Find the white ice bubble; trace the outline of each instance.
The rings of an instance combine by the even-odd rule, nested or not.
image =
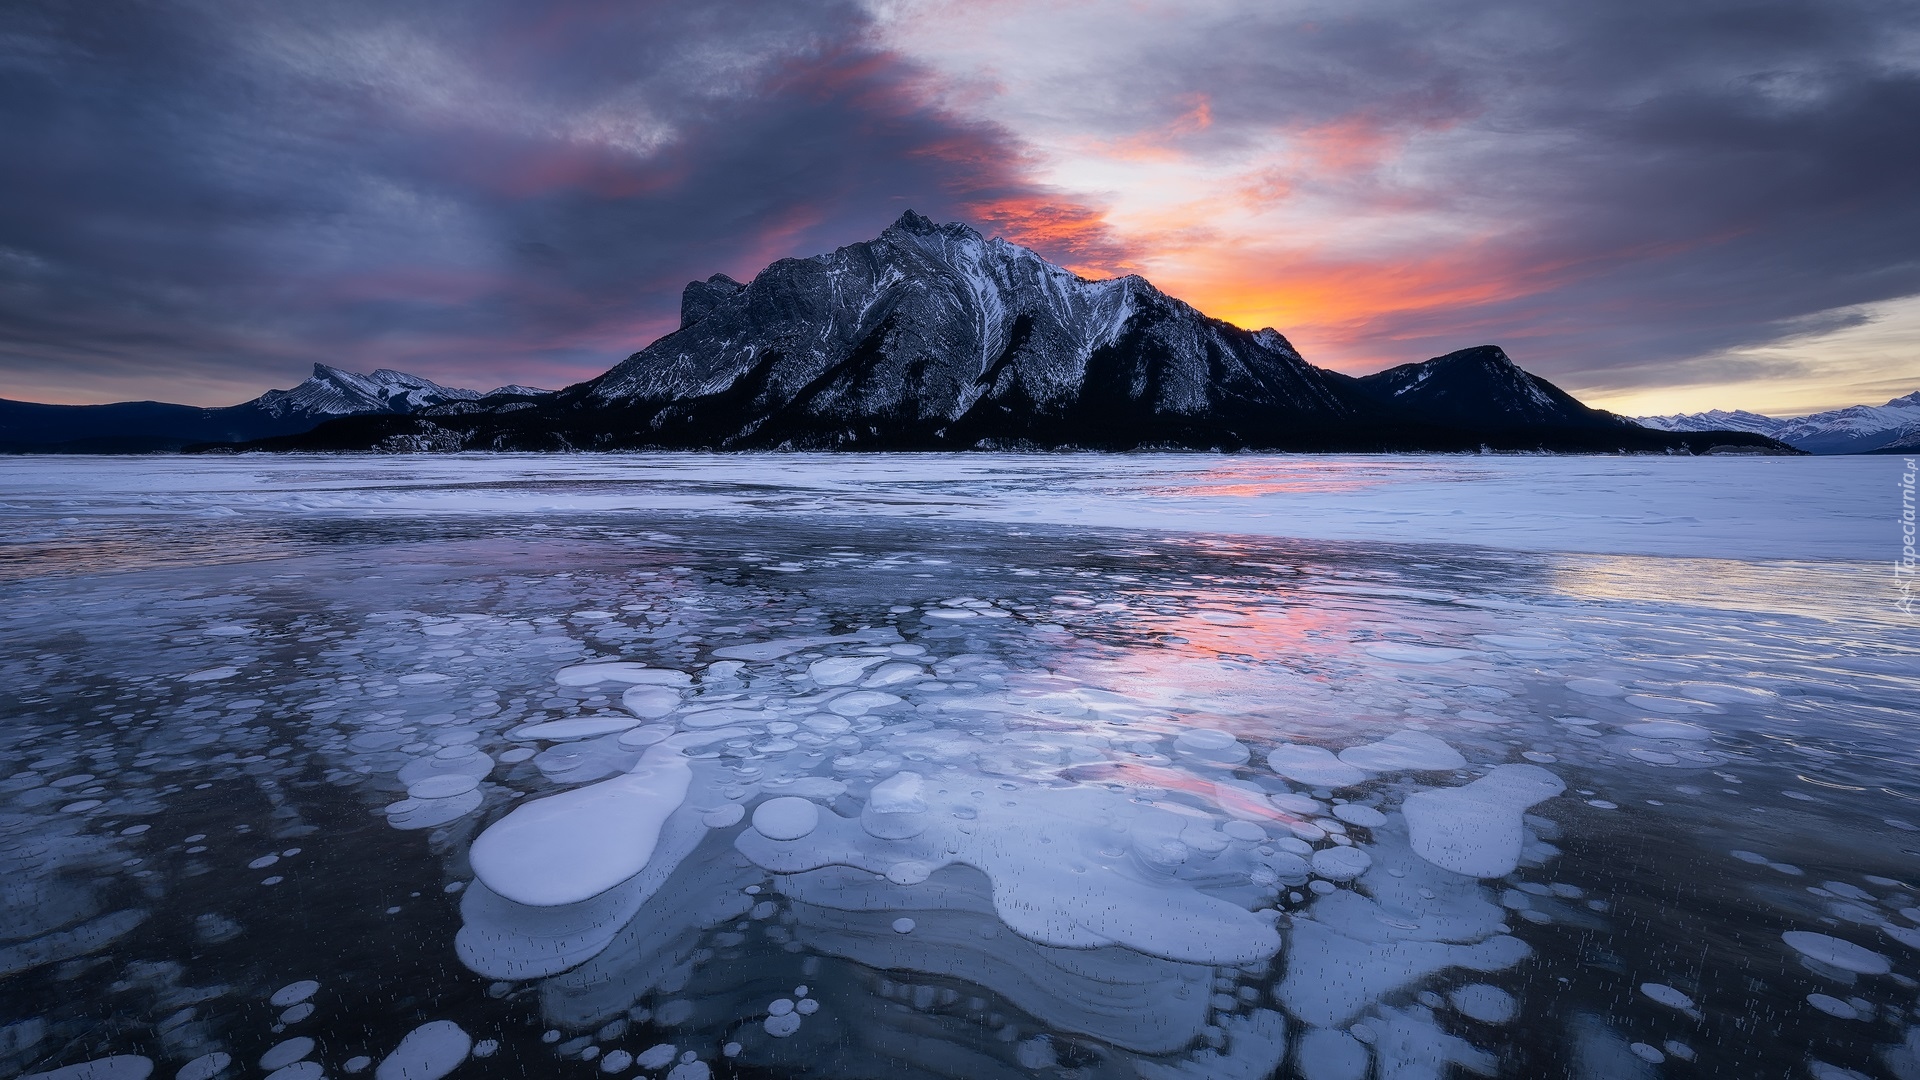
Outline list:
[[[825,658],[814,662],[808,667],[808,675],[818,684],[824,686],[838,686],[851,684],[859,680],[868,668],[883,661],[885,656],[845,656]]]
[[[1681,1011],[1693,1009],[1695,1004],[1691,997],[1669,985],[1648,982],[1640,985],[1639,990],[1653,1001]]]
[[[151,1059],[137,1055],[116,1055],[42,1072],[32,1073],[19,1078],[19,1080],[143,1080],[150,1075],[154,1067]]]
[[[1268,755],[1268,765],[1276,773],[1297,783],[1333,788],[1350,786],[1367,780],[1367,774],[1359,768],[1342,762],[1331,752],[1322,747],[1287,743],[1275,747]]]
[[[651,747],[628,774],[545,798],[527,801],[493,824],[473,842],[469,858],[476,874],[491,891],[523,905],[544,906],[578,903],[603,892],[638,873],[651,858],[666,819],[686,798],[692,775],[685,755],[671,740]]]
[[[259,1060],[258,1065],[263,1070],[272,1071],[306,1058],[315,1048],[316,1044],[314,1039],[306,1037],[297,1037],[280,1042],[266,1051]]]
[[[1848,1002],[1830,995],[1815,992],[1807,995],[1806,999],[1809,1005],[1821,1012],[1838,1019],[1851,1020],[1858,1020],[1862,1018],[1861,1012]]]
[[[1513,995],[1504,990],[1487,984],[1473,984],[1455,989],[1447,996],[1455,1009],[1464,1015],[1486,1024],[1505,1024],[1512,1020],[1519,1010]]]
[[[321,984],[310,978],[301,978],[300,982],[290,982],[275,992],[266,1001],[276,1009],[285,1009],[290,1005],[298,1005],[321,990]]]
[[[1388,821],[1387,815],[1372,807],[1352,803],[1335,806],[1332,811],[1334,816],[1345,823],[1365,828],[1378,828]]]
[[[1568,689],[1580,694],[1597,697],[1613,697],[1622,696],[1626,690],[1617,683],[1605,680],[1589,678],[1576,678],[1565,683]]]
[[[225,1070],[232,1061],[232,1056],[222,1051],[204,1054],[189,1061],[176,1073],[175,1080],[211,1080]]]
[[[239,674],[240,668],[232,666],[220,666],[200,670],[181,676],[181,681],[188,682],[218,681],[231,678]]]
[[[622,694],[621,705],[636,716],[645,719],[655,719],[665,716],[678,708],[682,700],[679,692],[671,687],[661,686],[635,685]]]
[[[1222,833],[1234,839],[1249,842],[1259,842],[1267,839],[1266,831],[1260,826],[1250,821],[1236,819],[1228,821],[1221,826]]]
[[[410,784],[407,789],[408,796],[413,799],[424,800],[451,798],[473,790],[478,787],[480,780],[468,773],[450,772],[426,777]]]
[[[916,927],[916,921],[910,918],[902,917],[894,920],[891,925],[894,931],[899,934],[907,934],[912,932]]]
[[[879,691],[861,690],[839,696],[827,704],[827,708],[834,713],[844,717],[855,718],[863,716],[874,709],[880,708],[899,703],[902,699],[895,695]]]
[[[728,828],[736,824],[744,818],[744,808],[738,803],[729,803],[705,814],[702,819],[703,824],[712,829],[721,829]]]
[[[1196,963],[1237,965],[1262,961],[1280,947],[1278,933],[1245,906],[1203,893],[1166,871],[1192,863],[1199,867],[1216,860],[1246,860],[1253,849],[1230,844],[1206,816],[1183,815],[1134,802],[1125,792],[1083,787],[1055,788],[1001,784],[993,797],[975,799],[967,783],[949,784],[926,783],[918,796],[929,804],[925,829],[899,841],[876,837],[867,829],[869,814],[850,819],[825,811],[802,843],[776,843],[753,829],[738,834],[734,845],[758,866],[782,875],[799,875],[828,866],[855,867],[902,885],[925,880],[933,871],[957,863],[977,869],[990,882],[993,911],[1017,935],[1041,944],[1080,949],[1115,943],[1159,958]],[[1133,836],[1117,845],[1109,839],[1116,828]]]
[[[1443,740],[1417,730],[1402,730],[1373,743],[1347,748],[1338,755],[1340,762],[1371,772],[1418,771],[1448,771],[1465,768],[1465,758]]]
[[[1621,729],[1629,734],[1644,738],[1702,741],[1711,739],[1712,734],[1709,730],[1694,724],[1678,721],[1648,720],[1625,725]]]
[[[564,668],[555,673],[554,680],[558,685],[573,687],[591,686],[604,681],[614,681],[628,683],[646,682],[658,677],[658,672],[639,662],[606,662],[576,665]]]
[[[922,677],[925,673],[924,669],[915,664],[900,662],[883,664],[861,682],[862,687],[875,688],[898,685],[911,682]]]
[[[617,740],[618,746],[628,749],[643,749],[658,743],[671,736],[675,730],[671,724],[651,724],[630,729],[621,734]]]
[[[1826,935],[1807,931],[1790,931],[1782,934],[1783,941],[1807,959],[1850,972],[1871,975],[1887,974],[1892,968],[1886,956],[1846,941]]]
[[[590,738],[625,731],[634,727],[640,722],[637,717],[612,714],[603,714],[522,725],[508,733],[508,737],[520,741],[562,741]]]
[[[453,1021],[439,1019],[417,1027],[402,1038],[398,1045],[375,1069],[375,1080],[437,1080],[445,1076],[467,1059],[473,1045],[470,1036]]]
[[[924,779],[919,773],[909,770],[904,770],[873,786],[865,810],[880,814],[924,814],[929,809],[921,796]]]
[[[1348,1033],[1334,1028],[1317,1027],[1309,1029],[1301,1035],[1296,1044],[1296,1063],[1303,1080],[1364,1080],[1370,1070],[1370,1053],[1365,1045]]]
[[[311,1002],[307,1002],[293,1006],[283,1011],[279,1017],[280,1024],[289,1025],[301,1022],[311,1016],[317,1009]]]
[[[357,1074],[362,1072],[372,1065],[372,1060],[369,1056],[359,1055],[347,1059],[342,1066],[342,1071],[351,1074]]]
[[[678,1048],[672,1044],[655,1044],[634,1057],[635,1064],[641,1068],[650,1070],[662,1068],[673,1062],[678,1055]]]
[[[1323,878],[1333,881],[1346,881],[1361,876],[1371,865],[1371,857],[1364,851],[1356,847],[1333,847],[1316,851],[1310,860],[1313,872]]]
[[[814,831],[820,821],[820,811],[816,804],[804,798],[787,796],[764,801],[753,813],[753,826],[756,831],[771,840],[790,841],[801,839]]]
[[[1187,754],[1200,758],[1234,764],[1238,764],[1249,759],[1250,753],[1231,732],[1214,729],[1193,728],[1181,730],[1175,737],[1174,744],[1176,749]]]
[[[790,1013],[782,1016],[768,1016],[763,1023],[763,1028],[770,1035],[776,1038],[786,1038],[798,1031],[803,1019],[797,1014]]]
[[[681,1061],[668,1071],[663,1080],[710,1080],[711,1070],[707,1064],[699,1060]]]
[[[1422,791],[1409,796],[1402,805],[1415,854],[1442,868],[1473,877],[1504,877],[1517,867],[1524,841],[1523,815],[1530,806],[1564,792],[1564,784],[1548,770],[1534,765],[1499,765],[1483,777],[1463,787]]]
[[[1630,694],[1625,697],[1625,702],[1637,708],[1672,715],[1700,712],[1705,706],[1701,703],[1655,695],[1637,694]]]
[[[1275,807],[1289,813],[1310,817],[1320,815],[1326,812],[1325,804],[1301,794],[1286,792],[1269,794],[1268,801]]]
[[[325,1073],[324,1066],[318,1061],[304,1060],[290,1064],[267,1074],[266,1080],[323,1080]]]
[[[623,1049],[615,1049],[602,1056],[600,1060],[600,1071],[611,1074],[621,1072],[631,1067],[633,1063],[633,1056],[630,1052]]]
[[[1423,664],[1439,664],[1474,655],[1471,650],[1393,642],[1367,642],[1360,645],[1362,651],[1375,658],[1393,662]]]

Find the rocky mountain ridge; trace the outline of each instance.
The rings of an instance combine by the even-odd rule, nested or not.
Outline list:
[[[259,444],[258,448],[347,450],[716,449],[1132,449],[1704,451],[1723,444],[1778,451],[1779,445],[1751,435],[1656,433],[1585,405],[1518,367],[1496,346],[1482,346],[1359,379],[1312,366],[1277,329],[1247,330],[1209,317],[1137,276],[1087,280],[1003,239],[988,239],[961,223],[938,224],[910,210],[877,237],[818,256],[778,260],[745,284],[720,274],[686,286],[679,327],[596,378],[534,402],[442,404],[408,416],[365,416],[332,422],[305,436]]]
[[[443,386],[422,378],[383,368],[364,375],[316,362],[312,375],[288,390],[270,390],[255,399],[232,406],[208,408],[149,401],[88,405],[54,405],[0,399],[0,452],[132,453],[176,451],[186,446],[205,443],[239,443],[271,437],[297,435],[335,418],[368,414],[403,415],[455,402],[482,403],[524,399],[549,392],[514,385],[485,392]]]
[[[1807,452],[1819,454],[1860,453],[1906,449],[1920,439],[1920,390],[1877,406],[1859,405],[1796,417],[1771,417],[1744,411],[1721,411],[1635,418],[1643,426],[1667,431],[1682,432],[1714,429],[1747,431],[1771,437]]]

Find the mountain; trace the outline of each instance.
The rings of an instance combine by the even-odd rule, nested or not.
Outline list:
[[[1788,421],[1741,410],[1713,410],[1703,413],[1640,417],[1634,418],[1637,423],[1653,429],[1671,431],[1736,430],[1772,436]]]
[[[478,402],[496,398],[536,396],[545,392],[519,386],[504,387],[484,395],[472,390],[444,387],[424,379],[383,368],[366,376],[317,363],[311,377],[289,390],[271,390],[257,398],[234,406],[207,408],[148,401],[79,406],[53,405],[0,399],[0,452],[114,453],[175,451],[192,444],[246,442],[268,437],[296,435],[334,418],[367,414],[403,414],[454,402]]]
[[[249,448],[325,450],[742,449],[1086,449],[1471,450],[1705,451],[1719,445],[1785,450],[1755,435],[1654,432],[1584,406],[1488,345],[1360,379],[1313,367],[1277,330],[1246,330],[1206,316],[1137,276],[1089,281],[1001,238],[989,240],[961,223],[938,224],[910,211],[873,239],[810,258],[780,259],[745,284],[719,274],[684,288],[679,327],[595,379],[531,401],[446,403],[403,415],[363,415],[332,421],[305,435],[257,442]]]
[[[1521,369],[1497,346],[1487,345],[1466,349],[1420,363],[1404,364],[1355,380],[1379,401],[1435,424],[1478,430],[1553,428],[1616,431],[1629,423],[1612,414],[1589,408],[1553,384]]]
[[[1709,423],[1765,435],[1814,454],[1841,454],[1904,449],[1920,431],[1920,392],[1915,392],[1878,406],[1861,405],[1793,418],[1772,418],[1746,412],[1712,412],[1637,419],[1644,426],[1670,431],[1694,431]]]

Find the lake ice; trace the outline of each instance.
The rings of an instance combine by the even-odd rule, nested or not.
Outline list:
[[[1,459],[0,1072],[63,1080],[483,1076],[1251,1078],[1920,1076],[1920,784],[1914,728],[1920,629],[1894,605],[1899,460],[1424,457],[585,455],[428,458]]]

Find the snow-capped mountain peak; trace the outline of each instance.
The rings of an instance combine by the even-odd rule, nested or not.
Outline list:
[[[445,387],[426,379],[389,369],[379,369],[364,375],[317,362],[310,377],[289,390],[271,390],[248,403],[277,419],[297,416],[321,418],[366,413],[407,413],[452,401],[475,400],[482,396],[478,391]]]
[[[1892,399],[1880,406],[1860,405],[1792,418],[1770,417],[1744,411],[1713,410],[1701,413],[1637,418],[1636,422],[1647,427],[1670,431],[1736,430],[1763,434],[1815,454],[1858,453],[1872,451],[1920,435],[1920,391]]]
[[[1004,238],[986,239],[964,223],[941,224],[909,210],[874,238],[814,257],[779,260],[744,285],[719,276],[690,284],[683,295],[681,327],[582,388],[589,405],[643,410],[656,433],[694,426],[722,443],[791,430],[794,445],[846,445],[877,437],[948,438],[977,427],[989,439],[1055,441],[1063,428],[1136,423],[1143,430],[1186,426],[1191,418],[1257,414],[1266,425],[1291,414],[1322,423],[1350,415],[1352,406],[1326,373],[1307,365],[1277,331],[1249,332],[1206,317],[1136,276],[1089,281]]]

